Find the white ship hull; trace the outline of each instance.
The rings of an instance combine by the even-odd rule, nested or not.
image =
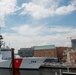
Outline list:
[[[14,61],[14,68],[17,69],[39,69],[39,68],[46,58],[44,57],[26,57],[24,58],[15,58]],[[11,59],[9,60],[0,60],[0,68],[12,68],[12,60]]]

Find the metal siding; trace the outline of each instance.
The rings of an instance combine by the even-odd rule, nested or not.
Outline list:
[[[34,46],[34,50],[38,50],[49,49],[56,49],[55,45],[45,45],[43,46]]]
[[[72,44],[72,48],[75,49],[76,49],[76,44]]]

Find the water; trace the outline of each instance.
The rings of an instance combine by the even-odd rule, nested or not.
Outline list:
[[[65,69],[50,69],[44,68],[46,69],[33,70],[16,70],[14,71],[14,75],[62,75],[62,72],[67,72],[67,69],[63,70]],[[8,69],[0,69],[0,75],[13,75],[12,72],[12,70]],[[68,70],[71,72],[76,72],[76,70]]]

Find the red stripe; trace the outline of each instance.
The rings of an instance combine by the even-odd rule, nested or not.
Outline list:
[[[14,67],[16,68],[20,68],[20,66],[22,62],[23,59],[21,58],[15,58],[14,61]]]

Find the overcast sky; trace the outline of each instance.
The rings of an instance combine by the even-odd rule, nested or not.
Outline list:
[[[50,45],[54,44],[56,46],[69,46],[71,45],[70,41],[70,37],[75,38],[76,38],[76,0],[0,0],[0,20],[1,34],[3,35],[5,43],[7,44],[5,45],[16,49],[14,50],[16,51],[21,48],[27,48],[33,46],[46,45]]]

